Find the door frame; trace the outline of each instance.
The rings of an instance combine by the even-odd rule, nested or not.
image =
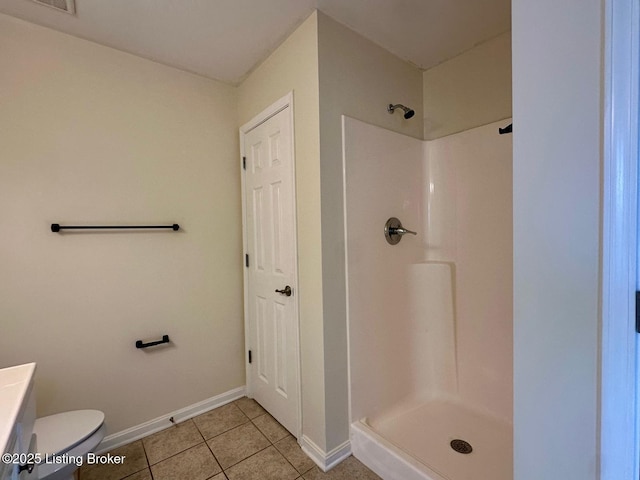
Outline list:
[[[243,160],[245,156],[244,137],[252,130],[287,108],[289,109],[291,133],[290,137],[291,141],[290,148],[292,158],[291,165],[291,176],[292,182],[291,187],[293,207],[293,229],[294,239],[293,246],[294,250],[295,266],[293,274],[292,288],[295,293],[293,297],[293,307],[295,319],[293,340],[296,359],[295,363],[297,386],[297,398],[296,439],[300,440],[302,433],[302,400],[301,377],[300,330],[299,303],[298,261],[297,206],[295,152],[294,95],[292,90],[255,116],[249,121],[240,127],[239,131],[240,147],[240,160],[242,207],[243,253],[242,263],[243,267],[243,295],[244,315],[246,388],[247,396],[252,398],[253,390],[250,371],[251,368],[248,359],[250,318],[249,320],[248,295],[249,280],[248,269],[245,265],[244,254],[248,254],[246,189],[246,178],[243,166]]]
[[[639,475],[638,454],[638,384],[638,336],[635,330],[635,292],[639,286],[637,282],[638,236],[638,126],[639,103],[640,4],[639,0],[605,0],[604,21],[603,165],[602,234],[602,299],[600,422],[600,480],[637,480]]]

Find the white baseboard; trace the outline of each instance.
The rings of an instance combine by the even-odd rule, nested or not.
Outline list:
[[[173,425],[169,420],[172,416],[176,423],[186,420],[231,402],[246,395],[246,387],[243,386],[205,400],[153,419],[144,423],[116,433],[106,436],[96,449],[95,453],[102,454],[120,446],[125,445],[167,428]]]
[[[299,443],[302,449],[314,462],[323,472],[327,472],[345,459],[351,455],[351,446],[349,441],[347,441],[327,453],[315,444],[314,442],[304,435],[299,439]]]

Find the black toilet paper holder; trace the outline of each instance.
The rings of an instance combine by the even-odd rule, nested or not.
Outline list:
[[[158,341],[154,341],[146,343],[145,343],[141,340],[137,340],[135,343],[136,348],[145,348],[162,344],[167,343],[169,343],[169,336],[167,335],[163,335],[162,339]]]

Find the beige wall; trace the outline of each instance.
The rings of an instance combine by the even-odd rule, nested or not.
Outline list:
[[[512,113],[511,98],[511,32],[506,32],[458,56],[424,72],[423,76],[424,86],[424,139],[434,139],[511,117]]]
[[[239,125],[243,124],[292,90],[294,94],[294,118],[299,274],[299,304],[301,345],[303,434],[321,448],[325,447],[325,406],[323,326],[321,237],[320,210],[319,100],[318,85],[318,43],[317,14],[314,13],[264,62],[239,86],[238,97]]]
[[[322,221],[322,256],[325,366],[325,391],[327,423],[327,452],[348,440],[348,407],[347,347],[345,281],[344,208],[343,187],[341,115],[347,115],[365,122],[422,139],[422,72],[327,16],[319,12],[318,17],[319,40],[320,108],[320,130]],[[401,103],[414,109],[417,115],[406,121],[400,111],[390,116],[386,109],[389,103]],[[391,162],[401,162],[403,158],[390,158]],[[381,229],[386,218],[381,218]]]
[[[513,0],[514,144],[514,443],[515,479],[536,480],[547,478],[574,480],[594,480],[599,478],[599,420],[600,250],[601,154],[602,122],[601,118],[603,13],[602,4],[597,0],[541,1]]]
[[[244,385],[240,203],[235,88],[12,18],[0,14],[0,218],[4,227],[0,240],[0,367],[32,361],[38,362],[36,384],[39,415],[77,408],[96,408],[105,411],[111,434],[240,386]],[[177,222],[183,227],[179,233],[51,233],[49,224],[148,224]],[[171,335],[173,346],[152,351],[135,350],[135,339],[153,340],[165,333]]]
[[[294,91],[298,223],[303,412],[303,434],[327,453],[348,439],[347,360],[344,251],[341,114],[345,114],[416,137],[422,138],[422,72],[321,13],[316,12],[239,86],[239,123],[243,124],[290,90]],[[407,104],[417,111],[413,120],[404,120],[400,114],[389,115],[385,108],[390,102]]]
[[[112,433],[244,384],[244,340],[242,330],[241,206],[238,169],[238,128],[289,91],[294,92],[303,411],[303,434],[328,453],[348,439],[341,114],[417,138],[423,138],[423,89],[426,84],[422,72],[321,13],[314,13],[236,89],[226,85],[0,15],[0,81],[2,160],[0,164],[0,200],[6,206],[0,217],[12,226],[2,238],[2,315],[0,366],[37,360],[40,414],[80,407],[104,409]],[[51,222],[122,223],[179,222],[184,228],[180,233],[53,234],[47,229]],[[133,349],[134,339],[152,339],[164,333],[171,335],[175,345],[152,353]],[[417,111],[410,121],[386,112],[387,103],[404,103]],[[30,336],[33,354],[25,351],[19,342]],[[216,235],[221,224],[226,228],[226,236]],[[135,392],[123,403],[122,392]]]

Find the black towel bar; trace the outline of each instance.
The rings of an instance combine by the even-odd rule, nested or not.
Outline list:
[[[135,343],[136,348],[140,349],[149,347],[166,343],[169,343],[169,336],[167,335],[163,335],[162,340],[145,343],[144,344],[142,340],[137,340]]]
[[[175,231],[179,230],[180,226],[178,224],[166,225],[126,226],[65,226],[55,223],[51,225],[51,232],[59,232],[65,229],[73,229],[77,230],[82,229],[171,229]]]

